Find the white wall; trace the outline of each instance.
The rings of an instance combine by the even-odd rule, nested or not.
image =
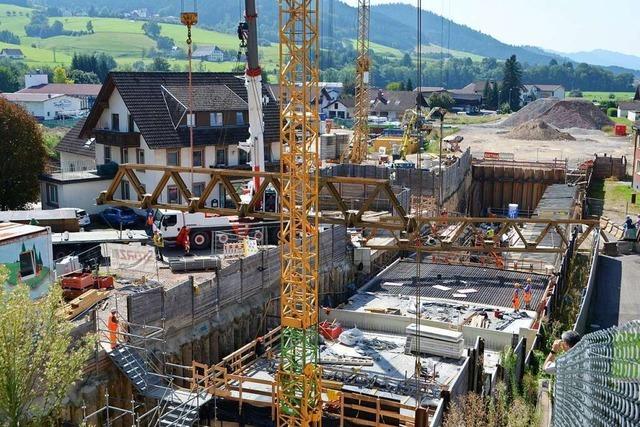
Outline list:
[[[106,179],[104,180],[96,180],[62,184],[56,184],[40,181],[40,189],[42,209],[46,210],[56,208],[47,205],[46,194],[46,185],[56,185],[58,189],[58,208],[77,208],[84,209],[90,214],[95,214],[100,212],[105,208],[96,204],[96,199],[99,195],[101,191],[106,191],[112,179]]]
[[[564,99],[565,97],[565,90],[564,88],[560,88],[554,91],[554,97],[561,99]]]
[[[19,101],[15,103],[23,107],[32,115],[36,117],[40,117],[46,120],[54,120],[59,113],[66,114],[77,112],[81,110],[81,100],[77,98],[69,96],[60,96],[44,100],[45,101]]]
[[[86,156],[73,153],[59,152],[60,156],[60,162],[62,171],[71,171],[90,170],[94,170],[96,165],[95,156]]]
[[[96,126],[97,129],[111,129],[111,114],[119,114],[119,131],[128,131],[128,116],[129,112],[121,96],[116,87],[108,100],[108,108],[105,109],[99,119]],[[137,130],[137,126],[133,129]]]

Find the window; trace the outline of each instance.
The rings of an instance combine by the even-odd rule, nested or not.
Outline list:
[[[202,193],[204,192],[205,184],[204,182],[193,183],[192,194],[195,197],[201,197]]]
[[[167,150],[167,165],[170,166],[180,166],[180,150]]]
[[[243,112],[236,112],[236,124],[239,125],[243,125],[244,123],[244,116]]]
[[[123,200],[130,200],[130,186],[129,182],[125,181],[121,181],[121,195]]]
[[[134,122],[133,118],[131,114],[129,114],[128,117],[128,132],[134,132],[135,126],[134,127]]]
[[[26,251],[21,253],[19,257],[20,265],[20,278],[23,280],[28,279],[36,275],[36,259],[33,251]]]
[[[177,215],[163,215],[162,218],[162,225],[165,227],[169,227],[177,225]]]
[[[335,110],[339,109],[339,107],[338,103],[335,103],[334,105],[334,109],[337,109]]]
[[[126,148],[122,148],[121,151],[121,163],[127,163],[129,162],[128,153],[128,149]]]
[[[110,162],[112,161],[111,154],[111,147],[109,146],[104,146],[104,162],[105,164]]]
[[[217,149],[216,152],[216,165],[226,165],[226,150],[224,149]]]
[[[119,121],[119,114],[115,113],[110,117],[112,117],[111,124],[111,130],[115,131],[119,131],[120,130]]]
[[[243,165],[248,163],[249,159],[249,153],[243,150],[239,149],[239,165]]]
[[[193,114],[187,114],[187,126],[190,127],[195,127],[196,125],[196,118],[195,114],[191,113]]]
[[[215,113],[210,113],[210,126],[214,127],[217,126],[222,126],[223,124],[223,116],[221,112],[213,112]]]
[[[46,184],[46,192],[47,204],[53,206],[58,206],[58,188],[56,185],[50,184]]]
[[[145,164],[145,154],[144,149],[136,149],[136,163],[141,164]]]
[[[192,166],[197,167],[203,167],[205,163],[204,158],[205,160],[205,153],[203,149],[199,150],[194,150],[193,153]]]
[[[168,203],[174,204],[178,204],[181,203],[180,200],[180,194],[177,186],[168,186],[167,189],[167,197]]]

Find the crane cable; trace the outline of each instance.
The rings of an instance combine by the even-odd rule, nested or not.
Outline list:
[[[421,390],[420,379],[422,370],[421,363],[421,313],[422,309],[421,304],[421,267],[420,269],[421,257],[420,252],[416,250],[415,305],[415,318],[416,330],[415,341],[416,345],[415,360],[416,402],[416,408],[421,407]],[[419,163],[420,155],[421,135],[419,131],[421,124],[422,78],[422,0],[417,0],[417,81],[418,93],[416,99],[416,104],[417,140],[418,170],[420,170],[420,177],[422,177],[422,170]],[[422,194],[422,184],[419,187],[419,195],[418,206],[421,206]],[[418,229],[417,237],[415,242],[416,246],[420,244],[419,239],[420,233]]]

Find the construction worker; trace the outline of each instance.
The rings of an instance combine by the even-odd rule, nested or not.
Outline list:
[[[163,253],[162,253],[164,246],[164,240],[162,234],[159,230],[156,230],[153,236],[153,242],[155,246],[155,249],[156,259],[162,262],[164,262]]]
[[[532,293],[531,285],[532,281],[531,278],[527,278],[527,283],[524,288],[523,297],[525,305],[525,309],[529,310],[531,309]]]
[[[118,344],[119,320],[117,315],[117,311],[115,308],[111,310],[111,313],[108,319],[108,325],[107,323],[109,334],[109,338],[111,349],[115,349]]]
[[[190,249],[190,229],[186,227],[185,228],[186,230],[184,238],[184,252],[185,256],[191,256]]]
[[[519,290],[517,286],[514,290],[512,301],[512,305],[514,309],[514,313],[518,313],[520,309],[521,304],[520,299]]]
[[[146,219],[145,224],[145,230],[148,236],[152,236],[154,233],[154,229],[153,231],[154,225],[154,215],[153,210],[148,210]]]

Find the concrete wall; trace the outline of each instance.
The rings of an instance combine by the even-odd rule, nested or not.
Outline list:
[[[42,209],[71,208],[79,208],[84,209],[90,214],[95,214],[102,211],[105,207],[96,205],[96,199],[101,192],[106,190],[111,181],[109,178],[105,180],[100,180],[84,181],[73,183],[66,183],[63,185],[57,185],[52,183],[40,181],[40,190]],[[58,205],[54,206],[47,204],[46,188],[47,185],[55,185],[58,189]]]
[[[93,156],[86,156],[73,153],[60,152],[60,169],[64,172],[78,171],[87,170],[95,170],[96,166],[95,157]]]

